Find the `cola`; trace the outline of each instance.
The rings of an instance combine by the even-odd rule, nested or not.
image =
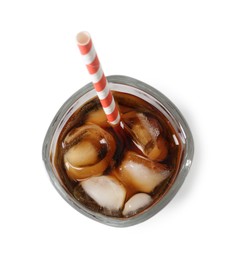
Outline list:
[[[57,177],[66,191],[71,195],[84,211],[91,213],[119,219],[128,219],[143,214],[159,203],[167,194],[176,180],[181,166],[181,162],[184,156],[184,142],[169,118],[156,103],[149,102],[142,98],[126,92],[112,91],[121,115],[121,121],[119,126],[115,128],[109,124],[97,97],[92,98],[80,106],[64,123],[56,138],[55,151],[52,155],[52,166]]]

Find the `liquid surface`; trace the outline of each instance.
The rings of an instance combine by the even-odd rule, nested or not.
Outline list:
[[[55,152],[54,165],[59,177],[67,190],[83,205],[91,211],[114,217],[127,218],[141,213],[162,199],[174,182],[178,173],[182,156],[182,144],[178,134],[174,130],[168,119],[156,108],[147,102],[135,96],[118,92],[113,92],[121,114],[122,126],[114,130],[108,123],[106,117],[97,98],[92,99],[76,111],[70,118],[63,128],[59,136]]]

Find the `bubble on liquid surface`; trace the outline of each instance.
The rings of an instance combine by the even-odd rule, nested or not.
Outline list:
[[[125,199],[126,195],[126,191],[123,185],[116,179],[110,176],[100,176],[98,177],[92,177],[88,179],[81,182],[81,184],[86,193],[100,206],[112,211],[116,211],[120,210],[123,206]]]
[[[145,193],[137,193],[128,200],[125,204],[123,212],[122,212],[124,216],[129,216],[134,215],[138,212],[140,211],[149,205],[152,201],[152,197],[149,195]]]
[[[168,146],[167,142],[164,137],[162,128],[160,124],[156,118],[150,114],[132,111],[125,114],[122,117],[125,123],[126,130],[130,133],[132,137],[134,142],[137,146],[149,159],[153,160],[160,161],[164,160],[167,156],[168,152]]]

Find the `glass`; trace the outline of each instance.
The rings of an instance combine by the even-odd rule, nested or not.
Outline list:
[[[93,87],[91,82],[72,95],[63,105],[59,110],[50,125],[44,140],[42,154],[46,169],[52,183],[61,196],[73,207],[81,213],[95,220],[108,225],[122,227],[134,225],[144,221],[151,217],[165,207],[174,196],[181,186],[190,168],[192,162],[194,150],[194,145],[192,135],[187,123],[182,115],[175,105],[165,96],[154,88],[138,80],[125,76],[107,76],[111,90],[135,95],[140,98],[147,101],[162,112],[168,120],[179,136],[183,146],[183,153],[178,174],[174,182],[170,185],[169,189],[164,196],[150,207],[139,214],[126,218],[120,218],[107,216],[90,210],[80,203],[67,188],[53,165],[53,159],[55,156],[55,149],[59,134],[72,114],[85,103],[97,95]]]

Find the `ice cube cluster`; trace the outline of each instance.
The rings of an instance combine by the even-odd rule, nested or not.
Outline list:
[[[94,115],[88,116],[84,125],[70,131],[63,142],[64,154],[64,163],[67,174],[73,180],[78,182],[78,188],[80,188],[87,194],[89,199],[95,202],[98,206],[111,212],[119,212],[124,217],[129,217],[134,215],[151,205],[153,200],[152,193],[157,186],[170,176],[171,172],[162,161],[166,158],[168,151],[168,146],[162,134],[162,128],[157,119],[150,115],[129,111],[123,115],[124,128],[131,141],[140,152],[136,150],[125,150],[122,158],[121,163],[115,165],[114,158],[116,148],[115,139],[106,129],[105,115],[101,111],[97,110]]]

